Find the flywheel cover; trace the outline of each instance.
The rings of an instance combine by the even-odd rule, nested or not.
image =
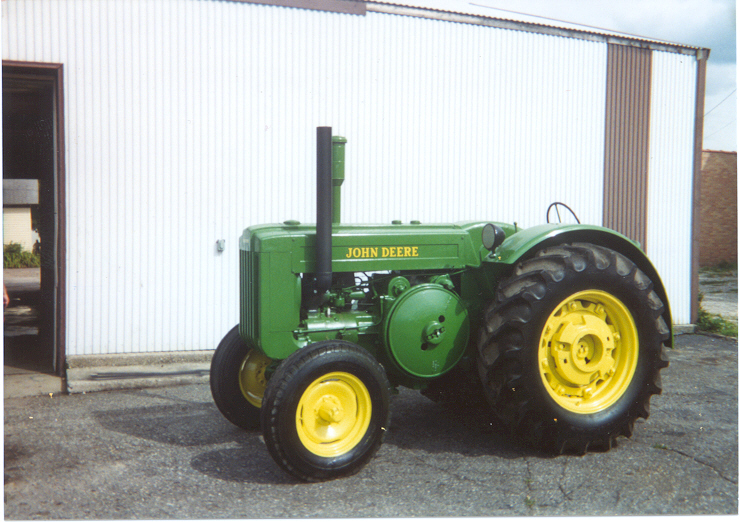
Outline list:
[[[392,307],[385,322],[385,337],[387,349],[392,360],[404,371],[416,377],[427,378],[440,376],[454,367],[464,354],[468,343],[470,327],[467,309],[456,294],[436,284],[421,284],[413,287],[402,294]]]

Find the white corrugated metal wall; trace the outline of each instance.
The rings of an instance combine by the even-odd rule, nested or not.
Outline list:
[[[349,222],[388,222],[393,219],[441,222],[474,219],[516,221],[524,227],[542,222],[547,204],[558,199],[572,205],[583,222],[601,224],[602,208],[606,43],[377,13],[360,16],[218,1],[54,0],[3,1],[3,59],[64,63],[67,200],[67,355],[210,349],[238,319],[238,237],[248,224],[296,219],[314,221],[315,126],[329,125],[348,138],[347,179],[343,187],[343,220]],[[675,320],[688,323],[688,303],[673,301]],[[653,225],[662,231],[677,210],[668,208]],[[687,284],[679,277],[669,280],[669,296]],[[223,255],[214,250],[217,239],[227,239]],[[667,82],[681,72],[666,68]],[[675,269],[688,279],[688,266]]]
[[[648,203],[647,252],[667,287],[675,323],[690,324],[692,231],[693,195],[692,190],[694,154],[694,129],[697,67],[696,58],[653,50],[651,98],[650,158],[648,186]]]

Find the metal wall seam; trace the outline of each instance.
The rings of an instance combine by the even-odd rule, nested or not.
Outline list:
[[[3,35],[15,30],[18,48],[3,45],[3,59],[43,60],[48,50],[33,48],[37,27],[55,26],[59,41],[54,59],[65,64],[68,222],[67,354],[211,349],[238,319],[238,237],[249,224],[295,219],[314,222],[314,127],[327,124],[348,138],[347,179],[343,187],[343,222],[498,220],[529,226],[543,222],[547,205],[557,199],[571,204],[584,222],[600,224],[602,218],[607,44],[597,42],[433,20],[368,12],[365,17],[241,3],[170,0],[54,3],[17,0],[4,3]],[[226,239],[225,252],[215,252],[216,239]],[[35,5],[41,5],[41,19],[31,17]]]
[[[706,80],[708,52],[697,55],[696,77],[695,90],[694,125],[693,182],[692,187],[693,197],[692,206],[693,210],[692,217],[691,247],[692,251],[691,261],[690,318],[691,323],[695,323],[698,318],[700,306],[699,297],[700,232],[700,216],[701,180],[703,148],[703,136],[705,101]]]
[[[691,241],[693,196],[692,191],[694,155],[694,130],[697,62],[696,58],[654,51],[652,85],[650,165],[648,208],[648,253],[667,287],[674,321],[679,324],[691,324]]]

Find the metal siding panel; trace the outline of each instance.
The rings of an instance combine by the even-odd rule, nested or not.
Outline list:
[[[651,50],[610,45],[609,49],[606,98],[607,102],[604,175],[605,179],[604,198],[604,225],[620,232],[644,245],[646,241],[646,217],[648,171],[651,61]]]
[[[478,26],[373,13],[364,17],[239,3],[166,0],[139,2],[128,0],[60,3],[43,1],[39,20],[26,15],[36,3],[19,0],[4,2],[3,39],[8,42],[10,25],[18,45],[3,45],[4,59],[42,60],[49,49],[34,46],[39,27],[57,27],[56,60],[65,64],[68,224],[67,354],[212,349],[238,319],[238,237],[248,224],[296,219],[314,222],[314,127],[327,124],[349,139],[342,220],[346,222],[388,222],[395,219],[437,222],[477,219],[516,221],[523,227],[543,222],[547,204],[558,199],[573,205],[583,222],[601,223],[603,183],[606,44]],[[226,239],[226,252],[215,253],[215,240]]]
[[[653,66],[651,120],[650,173],[648,207],[648,253],[666,285],[674,321],[678,324],[691,324],[691,235],[692,225],[694,142],[694,126],[696,95],[696,77],[697,63],[695,58],[663,52],[654,51]]]
[[[89,299],[89,288],[85,281],[92,281],[92,273],[88,276],[80,245],[84,245],[84,239],[87,232],[84,212],[86,197],[81,193],[84,189],[83,179],[74,173],[85,169],[84,160],[84,149],[77,146],[71,146],[67,156],[68,186],[68,224],[77,223],[82,213],[82,219],[79,225],[70,228],[68,235],[68,266],[75,269],[68,293],[68,309],[71,298],[76,303],[82,303]],[[67,97],[65,105],[68,114],[66,134],[69,145],[77,145],[84,142],[84,137],[79,134],[84,127],[83,111],[85,95],[80,92],[84,87],[84,81],[79,81],[79,70],[73,67],[68,67],[65,90]],[[77,320],[75,325],[69,329],[80,333],[83,343],[87,345],[85,338],[91,328],[90,318],[92,311],[90,307],[77,306],[73,312]],[[70,39],[67,58],[63,58],[65,64],[78,62],[77,56],[80,42]],[[72,5],[64,28],[67,32],[76,30],[75,23],[77,16]],[[75,351],[68,349],[68,355]],[[76,6],[81,9],[81,5]]]
[[[602,162],[602,152],[593,145],[603,140],[603,91],[604,47],[596,46],[581,54],[566,47],[573,42],[563,39],[539,41],[528,51],[531,41],[524,41],[519,33],[445,24],[445,29],[462,31],[454,40],[447,39],[446,32],[437,33],[438,22],[412,20],[424,30],[413,46],[397,49],[398,54],[433,63],[425,76],[403,76],[403,70],[391,70],[390,75],[403,81],[385,88],[427,96],[429,101],[400,118],[405,127],[412,127],[415,121],[430,120],[415,133],[399,134],[404,147],[399,149],[391,140],[394,128],[367,138],[374,143],[384,139],[387,158],[399,157],[402,165],[416,166],[417,173],[405,171],[395,163],[383,164],[369,171],[391,172],[391,177],[361,186],[352,178],[358,193],[384,205],[363,220],[386,221],[394,218],[442,221],[469,218],[508,219],[530,224],[542,222],[546,204],[557,198],[587,206],[581,217],[600,223],[600,197],[594,197],[593,186],[601,187],[601,166],[594,168],[593,153]],[[435,60],[435,56],[469,56],[478,58],[463,74],[454,60]],[[479,30],[481,40],[472,45],[460,36]],[[475,158],[486,168],[471,172],[470,164]],[[553,56],[567,55],[567,59],[553,60],[546,54],[551,44]],[[403,194],[418,195],[415,200],[402,199]],[[532,192],[532,179],[540,189]],[[355,172],[350,162],[347,172]]]

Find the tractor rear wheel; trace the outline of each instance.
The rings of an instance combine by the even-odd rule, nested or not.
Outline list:
[[[547,248],[519,264],[510,278],[501,284],[494,301],[485,312],[479,343],[478,367],[487,398],[500,419],[511,428],[514,435],[536,447],[557,453],[570,452],[581,454],[590,449],[609,449],[619,435],[630,437],[636,418],[648,418],[650,396],[661,393],[659,371],[668,365],[663,348],[670,333],[662,317],[664,305],[653,289],[651,280],[629,260],[613,250],[590,244],[573,244]]]
[[[264,396],[261,418],[263,436],[268,450],[280,467],[298,479],[305,481],[320,481],[353,474],[361,469],[378,450],[388,425],[390,384],[381,365],[361,347],[345,341],[321,341],[294,353],[282,362],[269,382]]]
[[[260,409],[267,380],[265,373],[272,361],[244,341],[239,334],[237,325],[220,342],[211,361],[210,376],[210,385],[213,398],[216,405],[225,418],[235,425],[246,430],[259,428],[260,416]]]

